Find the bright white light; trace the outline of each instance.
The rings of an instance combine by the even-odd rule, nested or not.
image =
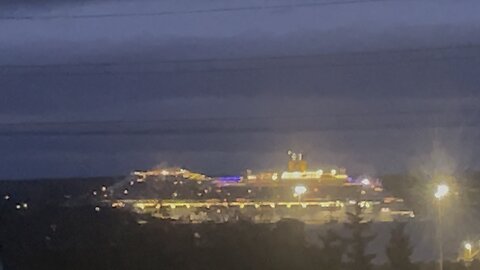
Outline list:
[[[464,249],[471,251],[472,249],[472,244],[467,242],[468,243],[465,243],[464,247],[466,248]]]
[[[439,185],[438,184],[435,194],[434,194],[437,199],[441,199],[446,196],[449,192],[449,187],[447,185],[443,184]]]
[[[366,186],[371,184],[370,180],[368,178],[364,178],[366,179],[361,180],[361,184],[363,185],[367,185]]]
[[[298,196],[302,195],[307,192],[307,188],[305,186],[301,185],[298,185],[294,187],[294,193],[297,197]]]

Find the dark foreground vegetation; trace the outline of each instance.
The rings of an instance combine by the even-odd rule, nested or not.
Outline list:
[[[341,237],[331,230],[319,236],[323,244],[318,246],[310,244],[305,239],[304,224],[294,220],[284,220],[273,225],[255,224],[241,218],[236,222],[220,224],[211,223],[187,225],[135,215],[125,211],[103,208],[96,212],[93,206],[61,207],[47,204],[20,210],[3,203],[0,225],[1,256],[5,269],[77,269],[81,270],[108,269],[203,269],[207,270],[220,269],[353,269],[357,270],[380,269],[404,270],[413,269],[435,269],[435,263],[412,263],[409,258],[412,250],[408,238],[404,232],[404,224],[397,224],[391,232],[391,239],[385,246],[389,262],[383,265],[372,265],[375,254],[368,254],[366,247],[375,236],[369,229],[370,224],[363,222],[360,209],[350,215],[349,223],[344,225],[350,232],[350,237]],[[465,269],[462,263],[446,263],[444,269]],[[470,268],[479,270],[476,261]]]
[[[114,178],[95,179],[28,181],[0,181],[0,191],[10,196],[9,200],[2,198],[0,205],[0,257],[5,269],[50,269],[77,269],[81,270],[110,269],[114,270],[131,269],[292,269],[364,270],[375,269],[410,270],[437,270],[434,262],[411,262],[410,257],[413,248],[402,224],[393,225],[390,241],[384,243],[388,261],[380,266],[372,263],[376,255],[368,253],[366,248],[375,235],[370,229],[369,223],[363,222],[360,212],[350,214],[350,222],[343,225],[350,233],[349,237],[342,237],[332,230],[318,235],[321,245],[314,245],[307,241],[303,224],[294,220],[284,220],[275,224],[254,224],[240,216],[237,222],[218,224],[209,223],[188,225],[136,215],[129,212],[106,208],[95,211],[94,207],[85,204],[89,193],[100,186],[112,184],[119,180]],[[384,186],[395,195],[403,197],[420,213],[424,207],[416,192],[425,189],[420,186],[426,182],[417,177],[397,175],[384,176]],[[478,188],[479,173],[464,178],[464,198],[477,209],[480,196],[476,196]],[[445,262],[444,270],[466,269],[463,263]],[[479,262],[474,261],[469,269],[480,270]],[[20,202],[27,203],[25,208]]]

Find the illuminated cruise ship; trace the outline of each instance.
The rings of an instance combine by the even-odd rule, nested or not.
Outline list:
[[[284,171],[270,171],[254,173],[250,170],[239,176],[230,176],[212,177],[177,167],[163,168],[146,171],[135,171],[124,181],[106,189],[100,198],[101,202],[109,204],[113,207],[125,208],[140,213],[149,214],[156,217],[173,219],[179,222],[201,222],[205,221],[222,222],[240,218],[249,218],[257,222],[274,222],[284,218],[296,218],[308,223],[342,222],[346,217],[346,213],[350,211],[358,204],[362,207],[367,218],[378,221],[391,221],[396,219],[413,218],[415,214],[404,206],[403,199],[390,196],[383,188],[380,181],[364,177],[353,179],[346,174],[346,170],[341,168],[329,168],[310,170],[303,154],[288,151],[288,165]]]

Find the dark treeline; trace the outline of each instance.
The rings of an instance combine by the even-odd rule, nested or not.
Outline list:
[[[312,245],[305,239],[304,224],[294,220],[284,220],[274,224],[255,224],[240,217],[236,222],[217,224],[213,223],[195,224],[176,224],[170,221],[140,216],[124,211],[107,208],[102,208],[97,213],[92,206],[72,207],[59,207],[45,205],[18,210],[13,207],[3,207],[0,223],[1,256],[5,269],[63,269],[93,269],[209,269],[314,269],[343,270],[396,269],[435,270],[435,263],[411,263],[410,258],[412,248],[401,224],[394,226],[390,242],[385,244],[389,262],[383,265],[372,264],[375,254],[369,254],[366,247],[375,236],[370,230],[370,223],[363,221],[360,208],[356,212],[349,214],[349,221],[344,225],[350,232],[349,237],[341,237],[334,231],[329,231],[319,236],[322,245]],[[447,263],[444,269],[465,269],[461,263]]]

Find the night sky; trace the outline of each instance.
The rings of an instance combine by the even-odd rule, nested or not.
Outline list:
[[[283,168],[287,159],[286,150],[304,151],[312,166],[335,165],[346,167],[350,172],[376,174],[422,170],[456,172],[480,168],[480,1],[347,1],[343,0],[295,1],[119,1],[41,1],[17,1],[1,2],[0,10],[0,178],[70,177],[125,174],[134,169],[145,169],[160,165],[177,165],[212,174],[239,173],[248,168],[256,169]]]

